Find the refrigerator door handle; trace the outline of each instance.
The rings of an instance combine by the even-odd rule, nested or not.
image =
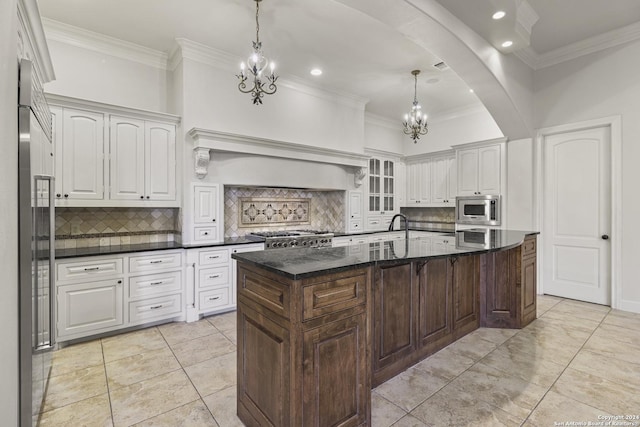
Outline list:
[[[46,177],[49,181],[49,187],[48,191],[49,199],[49,212],[50,218],[49,222],[50,228],[49,234],[50,238],[49,249],[49,289],[49,343],[50,349],[53,349],[56,341],[55,336],[57,330],[55,321],[56,317],[55,315],[56,303],[55,274],[55,177]]]

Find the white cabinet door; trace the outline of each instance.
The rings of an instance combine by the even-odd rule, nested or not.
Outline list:
[[[63,114],[62,160],[63,164],[62,173],[62,199],[80,199],[99,200],[104,199],[104,114],[70,109],[64,109]]]
[[[359,231],[363,229],[362,201],[363,197],[362,192],[358,191],[349,191],[348,212],[349,213],[348,224],[347,226],[349,231]]]
[[[215,224],[217,221],[217,216],[218,194],[219,189],[218,185],[196,185],[193,190],[194,198],[194,223],[199,224]]]
[[[420,204],[423,205],[431,202],[432,195],[431,194],[430,177],[431,179],[431,162],[424,162],[420,164],[420,179],[419,183],[420,195]]]
[[[480,194],[501,194],[501,145],[495,145],[493,146],[483,147],[478,149],[478,187],[477,189]]]
[[[145,200],[176,200],[176,173],[175,126],[161,123],[149,122],[145,122],[145,160],[144,164],[145,176]]]
[[[420,180],[421,170],[419,164],[408,164],[407,167],[407,197],[408,205],[411,206],[419,203],[420,197]]]
[[[453,156],[448,159],[449,166],[448,169],[448,193],[447,195],[448,205],[455,206],[455,202],[458,191],[457,180],[457,164],[455,156]]]
[[[54,151],[54,170],[56,199],[61,199],[63,195],[63,190],[62,186],[63,180],[63,144],[63,110],[59,107],[52,106],[50,109],[52,117],[52,140]]]
[[[115,116],[111,116],[110,121],[110,198],[116,200],[138,200],[144,198],[145,186],[145,171],[144,167],[145,147],[145,125],[144,121]]]
[[[471,149],[467,149],[459,150],[457,154],[458,178],[458,195],[463,196],[475,195],[478,191],[478,149],[473,148]]]
[[[445,203],[448,197],[448,174],[449,162],[448,158],[436,158],[431,161],[431,203]]]
[[[116,328],[123,325],[123,279],[112,279],[110,280],[98,281],[87,283],[65,285],[57,287],[57,330],[59,337],[72,337],[76,338],[93,334]]]

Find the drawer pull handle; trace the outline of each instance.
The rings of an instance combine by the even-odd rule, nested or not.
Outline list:
[[[215,297],[209,297],[208,300],[211,301],[217,300],[221,297],[217,296]]]
[[[219,255],[214,255],[216,256],[209,256],[208,259],[216,259],[220,257]]]
[[[150,285],[153,286],[159,285],[163,284],[163,281],[159,281],[157,282],[151,282]]]
[[[220,276],[220,274],[215,274],[217,275],[211,275],[210,274],[209,279],[213,279],[221,277]]]
[[[158,264],[163,262],[163,260],[153,260],[155,261],[150,261],[150,264]]]
[[[158,309],[163,307],[162,303],[161,305],[151,306],[150,308],[151,310]]]
[[[85,266],[84,271],[96,271],[100,269],[100,267],[86,267]]]

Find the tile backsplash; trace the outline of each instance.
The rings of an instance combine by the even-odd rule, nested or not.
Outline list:
[[[264,231],[275,231],[291,229],[306,229],[336,231],[344,231],[345,201],[345,191],[323,191],[300,189],[253,187],[237,187],[225,186],[224,195],[225,237],[239,237],[251,232]],[[241,204],[249,199],[270,200],[279,205],[288,200],[297,200],[308,199],[308,218],[305,217],[304,224],[296,223],[287,226],[286,221],[271,225],[265,224],[261,225],[253,224],[247,225],[241,221]]]
[[[410,225],[418,227],[423,226],[433,226],[434,228],[447,227],[453,227],[455,224],[455,207],[403,207],[400,212],[404,214],[410,219]]]
[[[179,209],[169,208],[147,208],[98,207],[94,208],[56,208],[55,231],[57,249],[82,247],[161,242],[180,240],[179,225]]]

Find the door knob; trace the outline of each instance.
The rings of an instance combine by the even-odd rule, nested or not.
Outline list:
[[[605,234],[604,234],[600,237],[604,240],[608,240],[609,238],[609,236]]]

